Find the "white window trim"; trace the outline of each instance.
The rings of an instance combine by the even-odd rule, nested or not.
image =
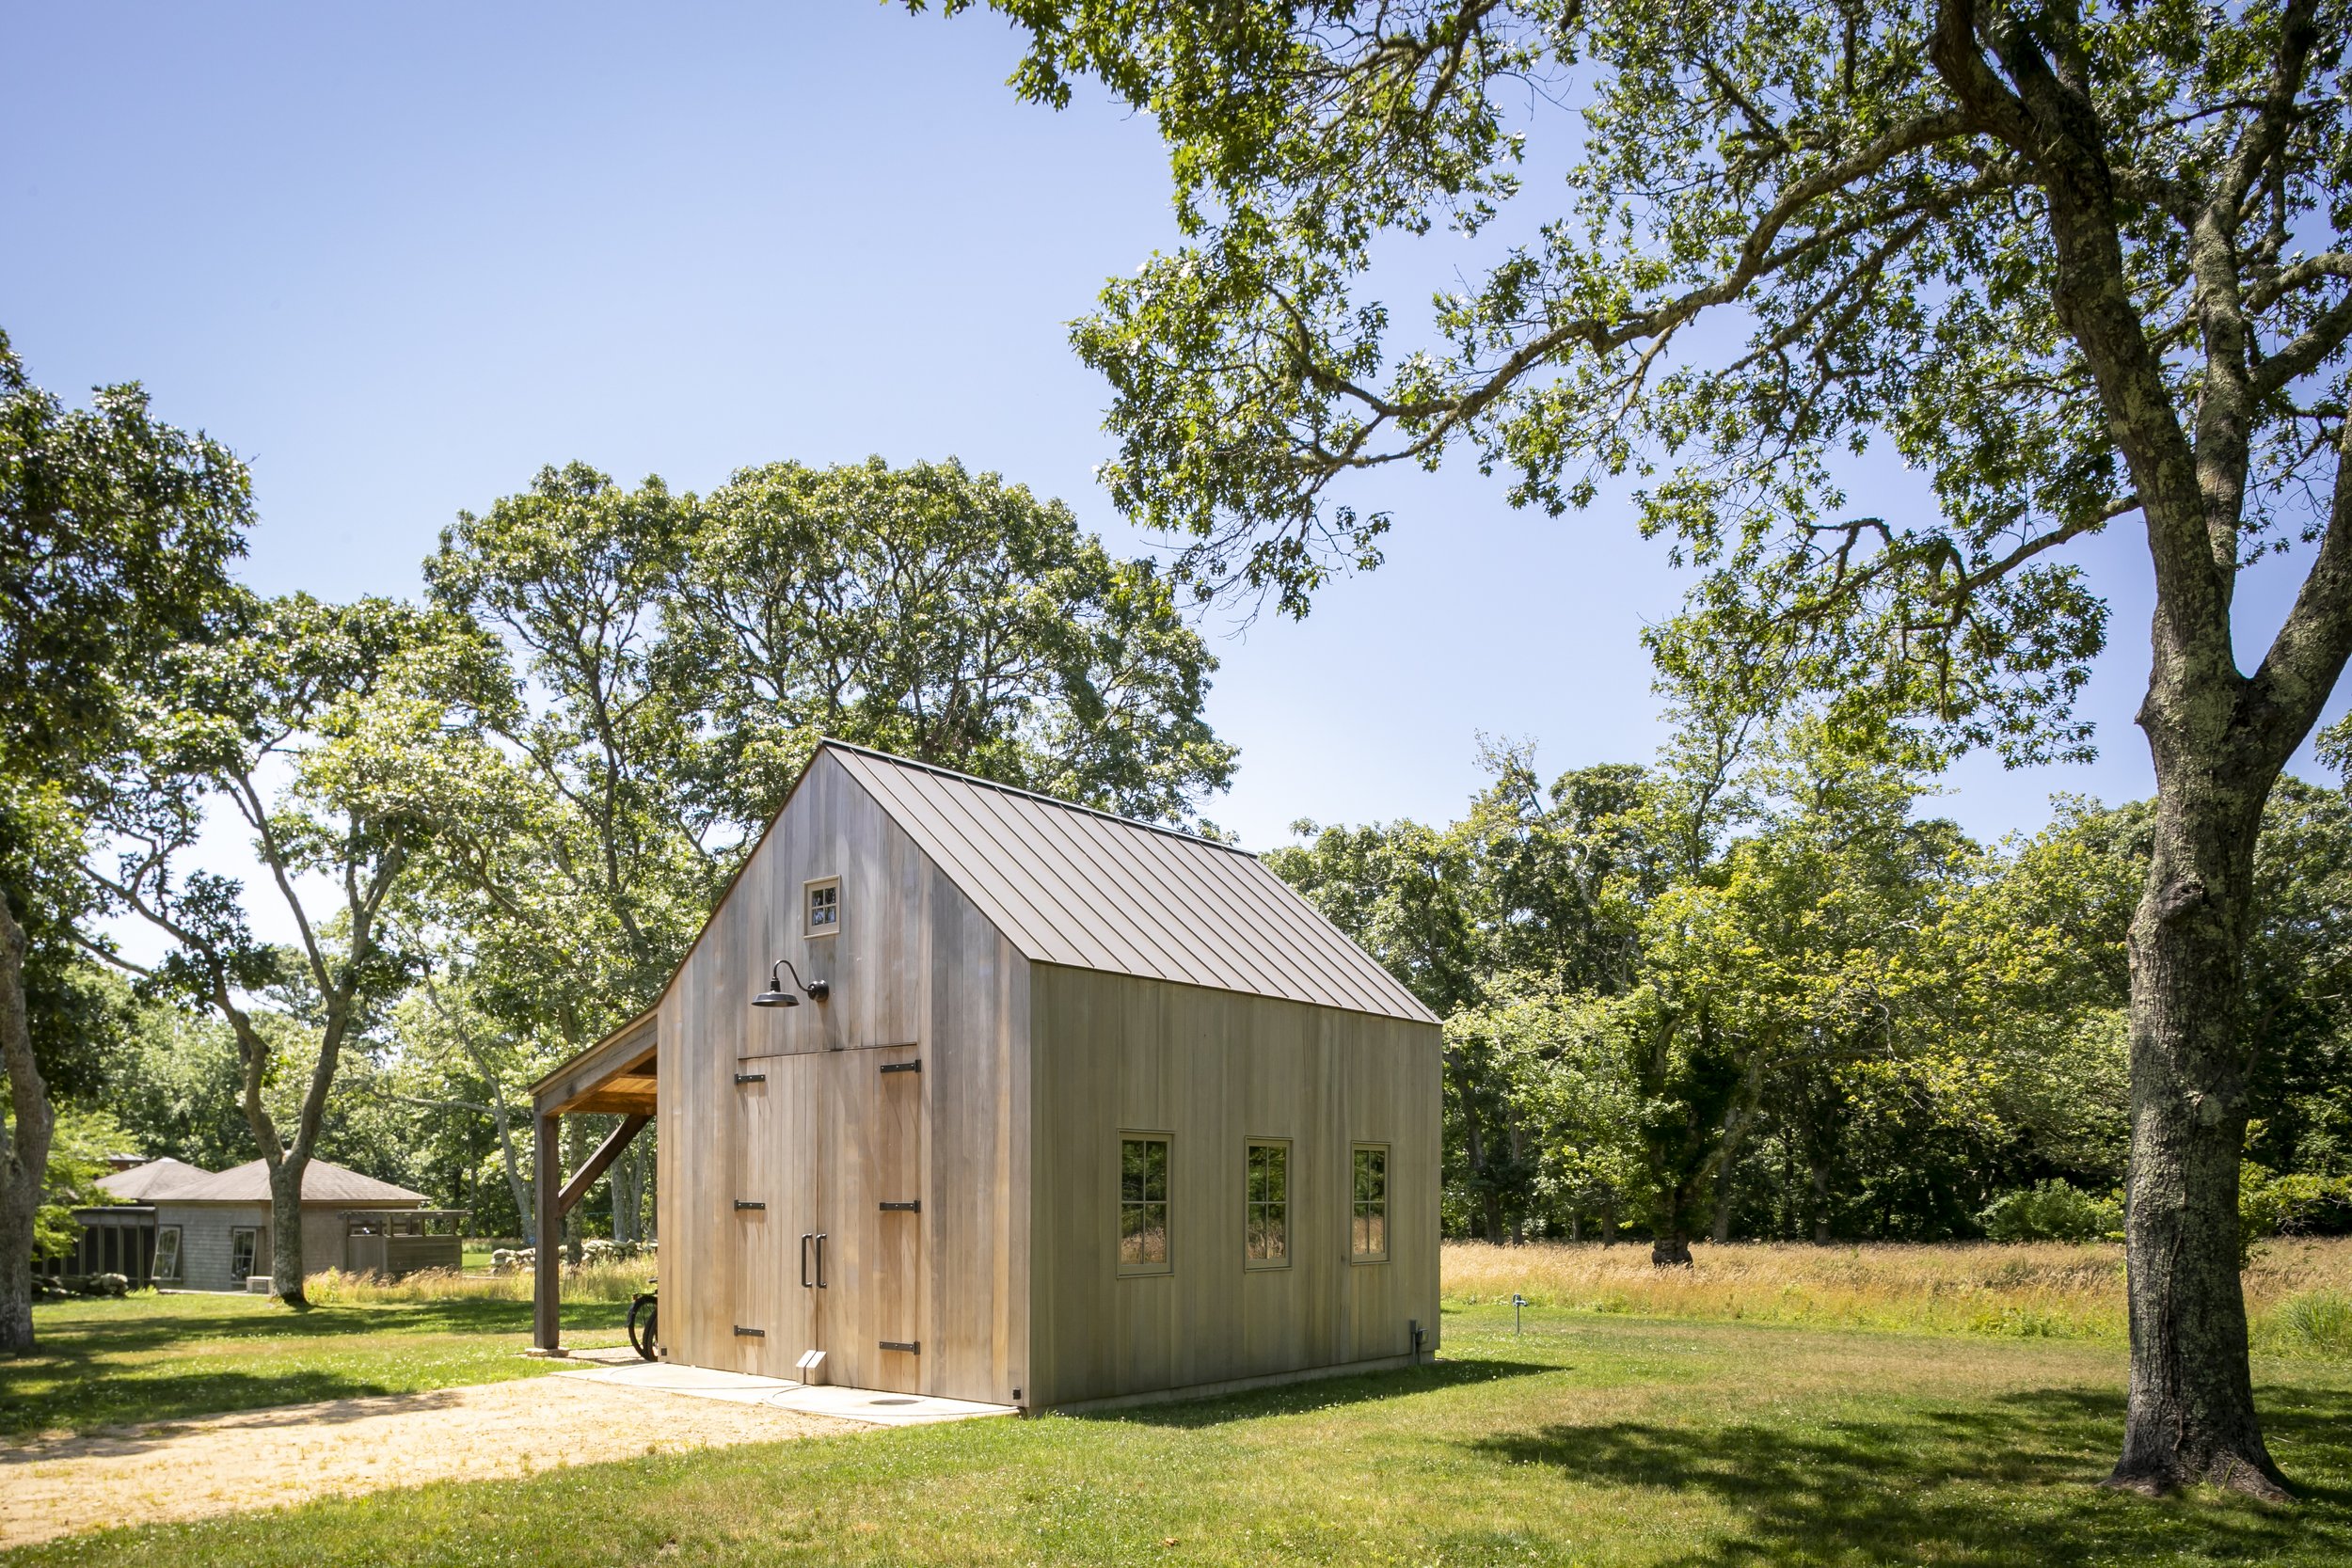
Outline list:
[[[801,901],[804,938],[833,937],[839,934],[843,918],[842,878],[837,875],[813,879],[803,881]],[[811,925],[813,894],[826,886],[834,889],[834,922],[829,927]]]
[[[151,1271],[152,1278],[159,1283],[176,1283],[180,1281],[183,1269],[183,1226],[176,1224],[158,1226],[157,1232],[155,1265]],[[164,1256],[163,1239],[167,1234],[173,1238],[169,1255],[171,1267],[167,1275],[161,1266]]]

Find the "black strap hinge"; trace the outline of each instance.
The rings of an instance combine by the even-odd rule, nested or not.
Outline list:
[[[764,1338],[766,1330],[760,1328],[739,1325],[734,1325],[733,1334],[738,1337]]]
[[[879,1342],[879,1348],[883,1351],[920,1354],[920,1341],[892,1341],[884,1340]]]
[[[734,1083],[739,1085],[755,1083],[765,1083],[768,1076],[764,1073],[752,1073],[739,1072],[734,1075]]]
[[[921,1061],[919,1057],[903,1062],[882,1064],[879,1069],[880,1073],[921,1072]]]
[[[881,1211],[887,1212],[920,1212],[920,1200],[909,1201],[884,1201],[880,1204]]]
[[[736,1199],[733,1207],[738,1211],[764,1211],[766,1207],[765,1201]]]

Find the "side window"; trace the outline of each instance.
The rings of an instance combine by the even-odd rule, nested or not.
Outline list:
[[[230,1233],[231,1252],[230,1275],[241,1283],[254,1272],[259,1231],[254,1227],[234,1227]]]
[[[840,903],[841,884],[838,876],[810,881],[804,885],[804,935],[811,937],[835,935],[840,928],[841,910]]]
[[[1385,1261],[1389,1255],[1388,1222],[1388,1148],[1383,1146],[1359,1145],[1353,1149],[1351,1260],[1362,1262]]]
[[[151,1275],[158,1282],[177,1282],[180,1276],[180,1251],[183,1227],[174,1225],[158,1227]]]
[[[1246,1265],[1251,1267],[1280,1267],[1288,1264],[1288,1199],[1287,1172],[1289,1146],[1286,1142],[1251,1140],[1246,1147]]]
[[[1169,1272],[1169,1137],[1157,1134],[1122,1134],[1120,1142],[1118,1265],[1120,1274],[1157,1274]]]

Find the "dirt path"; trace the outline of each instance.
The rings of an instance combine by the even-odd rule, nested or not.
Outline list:
[[[185,1519],[432,1481],[521,1476],[555,1466],[710,1447],[864,1430],[861,1423],[751,1404],[644,1391],[567,1377],[531,1377],[494,1385],[291,1406],[19,1445],[0,1445],[0,1545],[13,1546],[93,1528]]]

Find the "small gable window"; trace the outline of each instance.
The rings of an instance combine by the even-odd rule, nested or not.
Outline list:
[[[807,882],[804,891],[804,935],[812,937],[837,934],[841,917],[840,896],[841,885],[838,876]]]

